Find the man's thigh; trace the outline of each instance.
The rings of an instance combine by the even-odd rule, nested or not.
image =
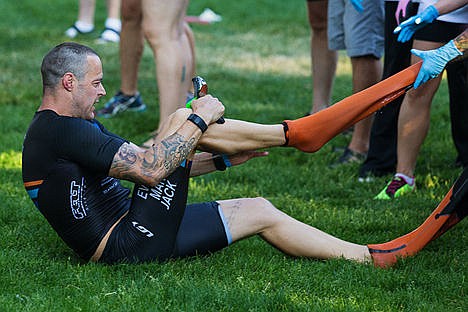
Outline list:
[[[185,16],[188,4],[188,0],[169,0],[171,1],[163,0],[142,0],[142,5],[143,17],[146,23],[150,23],[155,25],[160,24],[167,26],[171,26],[175,21],[183,21],[184,16]]]
[[[233,242],[260,233],[286,216],[285,214],[277,209],[267,200],[258,196],[257,198],[244,198],[218,201],[222,210],[223,215],[231,236]]]
[[[345,4],[346,6],[344,16],[344,26],[346,50],[349,57],[358,57],[368,55],[372,55],[377,58],[382,57],[384,49],[384,7],[382,1],[368,1],[364,3],[364,12],[358,12],[349,1]]]

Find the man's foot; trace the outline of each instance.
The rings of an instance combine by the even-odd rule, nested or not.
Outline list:
[[[343,153],[337,161],[329,167],[334,168],[344,164],[358,163],[362,163],[365,160],[366,156],[365,154],[353,151],[347,147],[346,146]]]
[[[398,176],[394,176],[393,178],[378,195],[375,196],[374,199],[386,200],[390,200],[411,192],[415,190],[415,182],[413,185],[409,185],[404,179]]]
[[[88,34],[94,31],[94,26],[92,25],[85,24],[79,21],[77,22],[71,26],[65,31],[65,35],[70,38],[72,38],[72,39],[76,37],[80,34]]]
[[[461,175],[436,208],[424,222],[417,228],[411,232],[386,243],[380,244],[369,244],[368,248],[373,260],[374,265],[377,267],[386,268],[392,266],[401,258],[415,255],[421,250],[430,242],[436,239],[458,223],[468,215],[468,168]]]
[[[98,43],[107,43],[111,42],[114,43],[118,43],[120,40],[120,32],[117,30],[110,28],[106,27],[104,31],[101,34],[98,39],[97,38]]]
[[[97,116],[108,118],[112,117],[127,110],[136,112],[140,112],[146,110],[146,106],[143,102],[140,94],[138,91],[136,94],[131,96],[125,95],[120,91],[115,95],[107,102],[103,108],[97,111]]]

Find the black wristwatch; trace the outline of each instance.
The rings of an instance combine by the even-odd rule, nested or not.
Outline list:
[[[199,116],[196,114],[191,113],[187,119],[188,120],[195,124],[202,132],[203,134],[208,128],[208,127],[204,120]]]
[[[232,166],[232,165],[227,155],[222,154],[220,155],[213,154],[213,158],[212,158],[216,169],[219,171],[225,171],[226,169],[227,168]]]

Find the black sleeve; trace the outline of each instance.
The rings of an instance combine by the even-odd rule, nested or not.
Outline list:
[[[75,162],[81,166],[97,172],[108,174],[112,161],[116,153],[122,144],[127,141],[106,131],[102,125],[94,121],[75,118],[62,118],[57,125],[58,129],[56,129],[54,146],[58,157],[66,159]]]

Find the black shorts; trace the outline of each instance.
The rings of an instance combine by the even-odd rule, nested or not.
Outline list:
[[[188,176],[183,173],[183,168],[180,168],[156,187],[150,188],[137,184],[133,192],[132,202],[128,213],[117,225],[112,231],[102,255],[99,261],[110,264],[121,262],[131,263],[153,261],[164,261],[168,259],[198,255],[204,255],[226,247],[231,241],[230,233],[218,203],[214,202],[186,205]]]
[[[442,21],[437,20],[427,25],[414,33],[414,40],[419,40],[433,42],[446,43],[453,39],[463,32],[468,26],[468,24],[453,23]]]
[[[154,213],[144,213],[148,211],[155,210],[154,207],[140,207],[129,212],[117,225],[112,232],[99,262],[111,264],[123,262],[128,263],[133,263],[153,261],[164,261],[171,258],[177,258],[208,254],[228,246],[231,242],[231,236],[220,207],[216,201],[189,205],[185,209],[181,220],[167,218],[162,215],[156,218]]]

